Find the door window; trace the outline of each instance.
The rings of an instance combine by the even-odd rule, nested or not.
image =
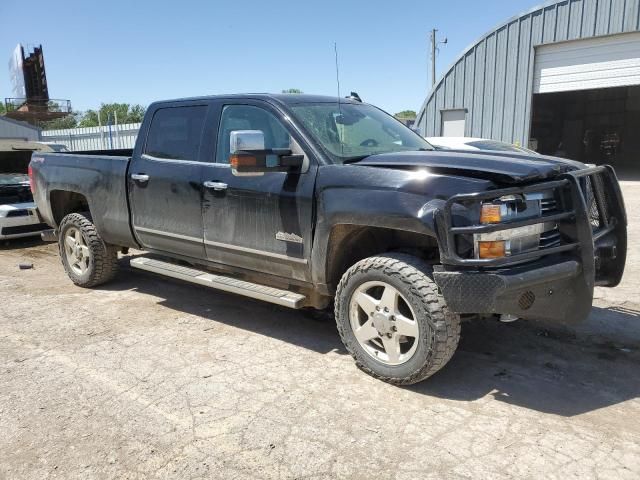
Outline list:
[[[152,119],[145,147],[144,153],[150,156],[163,159],[184,160],[190,160],[195,161],[199,160],[199,150],[206,113],[207,106],[186,106],[182,107],[161,108],[157,110]]]
[[[260,107],[245,105],[226,105],[223,110],[219,129],[218,142],[216,152],[216,162],[221,163],[229,163],[230,151],[230,135],[232,131],[241,130],[261,130],[264,134],[265,149],[269,149],[282,148],[286,149],[293,148],[292,140],[288,132],[284,126],[274,115]]]

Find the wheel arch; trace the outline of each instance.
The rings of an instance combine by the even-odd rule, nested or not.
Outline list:
[[[75,191],[59,190],[52,190],[49,195],[52,216],[56,226],[59,226],[65,216],[71,213],[89,212],[91,215],[91,209],[87,197],[83,194]]]
[[[375,226],[348,224],[336,224],[330,229],[327,246],[325,270],[325,278],[329,291],[333,294],[343,274],[353,265],[359,261],[372,256],[390,252],[398,252],[409,253],[429,263],[439,263],[439,252],[438,241],[434,235],[405,230]]]

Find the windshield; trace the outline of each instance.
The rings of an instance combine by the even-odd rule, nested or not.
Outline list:
[[[335,103],[319,103],[317,104],[298,104],[291,107],[297,118],[321,145],[334,162],[339,163],[357,160],[374,154],[406,151],[429,150],[434,149],[427,141],[395,119],[377,108],[364,104],[343,103],[339,105]]]
[[[24,174],[14,173],[7,173],[9,174],[0,173],[0,185],[12,185],[27,184],[29,183],[29,179],[28,175]]]

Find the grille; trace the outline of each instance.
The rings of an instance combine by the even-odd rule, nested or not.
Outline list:
[[[518,303],[519,307],[523,310],[527,310],[532,306],[536,299],[535,294],[531,291],[527,291],[521,295],[518,301]]]
[[[0,204],[10,204],[27,202],[34,201],[30,190],[28,186],[23,186],[6,186],[0,187]]]
[[[29,214],[29,210],[25,209],[20,209],[18,210],[13,210],[8,212],[6,216],[8,218],[13,217],[17,217],[28,216]]]
[[[606,197],[604,183],[600,174],[596,174],[585,178],[583,188],[587,209],[588,218],[593,230],[597,230],[608,225],[609,219],[608,203]]]
[[[541,249],[551,248],[559,246],[561,243],[561,235],[559,231],[557,226],[552,230],[544,232],[540,235],[540,242],[539,244]]]
[[[35,224],[20,226],[5,227],[0,230],[0,235],[15,235],[28,233],[32,233],[44,230],[49,228],[47,224],[43,223],[38,223],[40,224]]]
[[[550,230],[548,230],[540,234],[539,243],[539,249],[544,249],[556,247],[561,245],[561,237],[557,224]],[[548,198],[542,198],[540,201],[540,207],[541,215],[550,215],[558,212],[558,207],[556,199],[553,196]]]
[[[548,214],[557,211],[557,203],[555,199],[551,198],[545,198],[540,201],[541,214]]]

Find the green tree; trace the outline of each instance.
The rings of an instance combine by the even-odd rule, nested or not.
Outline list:
[[[282,93],[291,94],[300,94],[305,93],[301,90],[296,88],[288,88],[290,89],[282,90]]]
[[[66,116],[59,118],[44,122],[40,126],[45,130],[49,130],[64,129],[75,128],[78,126],[78,122],[82,115],[82,114],[78,112],[74,112]]]
[[[6,109],[4,103],[5,102],[0,102],[0,115],[5,115],[6,113]]]
[[[394,115],[396,118],[409,119],[416,119],[417,115],[415,111],[411,110],[404,110],[400,112],[399,112]]]
[[[101,124],[106,126],[110,120],[114,124],[117,118],[118,124],[133,123],[137,123],[142,121],[146,108],[138,104],[132,105],[125,103],[114,103],[104,104],[103,102],[98,110],[87,110],[78,123],[78,127],[92,127]]]
[[[128,123],[137,123],[142,122],[146,109],[146,108],[139,104],[136,104],[131,106],[128,117]]]

